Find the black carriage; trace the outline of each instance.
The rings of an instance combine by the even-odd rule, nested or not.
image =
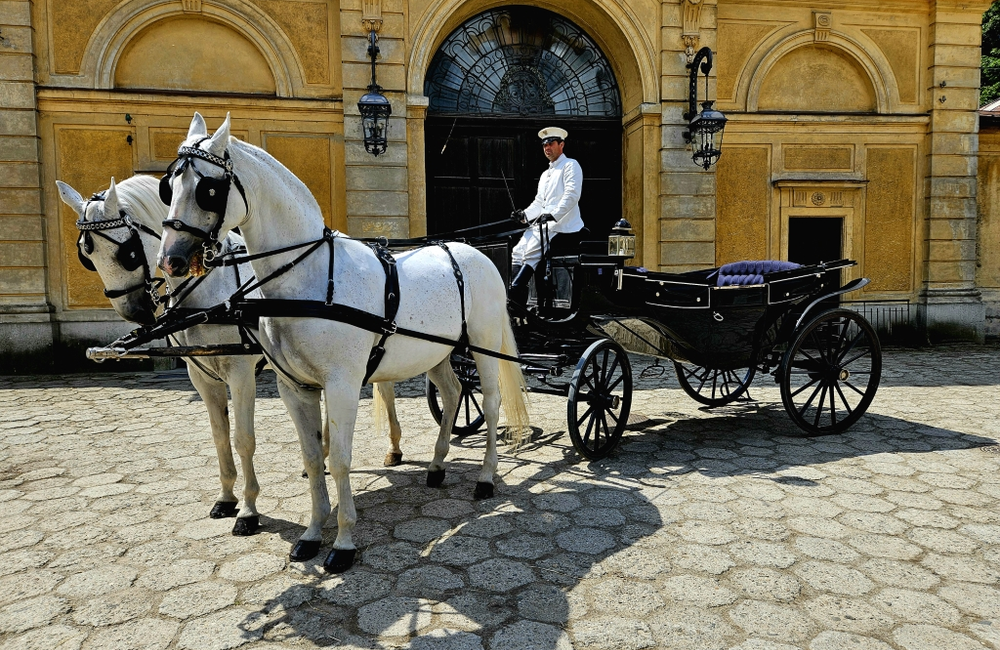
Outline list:
[[[869,282],[863,277],[840,285],[841,271],[856,264],[848,259],[804,266],[776,261],[749,261],[686,273],[664,273],[626,266],[628,250],[614,230],[610,240],[579,242],[571,252],[554,245],[536,274],[527,314],[517,319],[515,330],[523,371],[536,379],[531,391],[566,396],[568,433],[578,453],[591,460],[605,457],[615,449],[629,420],[633,383],[629,352],[671,360],[682,390],[707,407],[723,406],[742,398],[757,373],[770,373],[778,384],[783,404],[791,419],[808,436],[843,432],[867,412],[881,377],[881,349],[876,331],[860,313],[839,306],[839,296],[859,289]],[[461,437],[477,431],[483,424],[475,366],[469,357],[455,354],[452,362],[464,387],[453,433]],[[509,271],[509,243],[494,240],[477,244],[494,260],[504,277]],[[439,423],[442,409],[433,384],[427,382],[427,397],[432,414]]]

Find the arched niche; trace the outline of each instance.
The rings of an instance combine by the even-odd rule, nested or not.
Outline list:
[[[878,111],[878,100],[872,80],[857,59],[839,48],[817,44],[799,47],[788,52],[772,65],[764,78],[757,95],[756,111],[855,113],[872,113]]]
[[[306,89],[301,65],[294,48],[285,33],[270,17],[253,4],[242,0],[228,0],[231,6],[204,3],[199,14],[183,13],[181,3],[171,0],[153,0],[149,2],[122,2],[101,21],[91,37],[83,57],[80,76],[66,83],[103,89],[116,88],[121,76],[118,69],[123,57],[130,54],[134,42],[138,44],[150,37],[168,37],[170,31],[178,29],[178,25],[170,26],[175,21],[185,29],[228,30],[226,34],[213,30],[229,44],[240,38],[255,49],[254,59],[263,59],[272,81],[273,88],[269,93],[281,97],[300,96]],[[195,43],[195,51],[205,53],[208,62],[219,56],[228,57],[228,53],[221,43],[208,41],[204,44]],[[183,75],[185,69],[161,52],[157,54],[160,66],[175,68],[176,74]],[[219,83],[238,83],[245,70],[236,68],[235,79],[228,82],[217,79],[210,92],[227,92],[219,87]],[[130,68],[122,71],[128,79],[134,79],[138,71],[134,62],[125,61]],[[203,27],[195,27],[194,23],[205,23]]]
[[[267,61],[258,48],[245,37],[227,25],[197,17],[179,16],[158,21],[146,27],[124,46],[114,72],[114,87],[119,88],[276,95],[276,83]]]

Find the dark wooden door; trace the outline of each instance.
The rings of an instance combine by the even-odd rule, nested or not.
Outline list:
[[[428,234],[438,234],[507,219],[514,206],[522,210],[534,200],[540,175],[548,167],[537,132],[547,126],[560,126],[569,132],[564,153],[580,162],[584,177],[580,208],[583,219],[595,238],[604,237],[621,215],[622,203],[621,120],[616,118],[515,118],[431,116],[425,124]]]

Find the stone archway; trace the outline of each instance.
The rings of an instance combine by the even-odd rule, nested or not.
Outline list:
[[[555,124],[570,131],[566,153],[580,162],[585,172],[584,195],[581,206],[585,221],[595,236],[602,236],[621,215],[621,100],[615,75],[607,58],[589,35],[568,19],[545,9],[519,6],[493,8],[470,18],[448,35],[430,64],[423,89],[430,102],[426,124],[427,229],[430,234],[503,220],[514,206],[523,207],[533,199],[538,177],[546,167],[536,136],[538,129]]]

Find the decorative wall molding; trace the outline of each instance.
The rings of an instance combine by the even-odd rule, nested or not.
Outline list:
[[[202,13],[202,0],[182,0],[182,8],[185,13]]]
[[[685,53],[689,63],[692,61],[700,43],[700,23],[703,0],[684,0],[682,37],[685,47]]]
[[[381,0],[363,0],[363,7],[361,24],[365,32],[375,31],[378,34],[383,23],[382,13]]]

